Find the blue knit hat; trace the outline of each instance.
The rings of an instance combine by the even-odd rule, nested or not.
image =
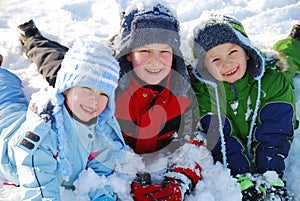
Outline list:
[[[118,63],[112,55],[111,51],[98,42],[92,41],[84,42],[76,41],[66,54],[57,75],[55,86],[55,95],[52,99],[52,103],[54,107],[53,115],[54,115],[56,122],[55,126],[58,133],[58,149],[59,153],[58,158],[58,171],[63,175],[70,175],[71,171],[71,167],[66,157],[65,157],[67,149],[65,140],[65,132],[63,124],[62,112],[62,108],[65,99],[62,93],[67,90],[73,87],[78,86],[93,88],[100,90],[107,94],[109,97],[107,107],[98,117],[98,121],[104,121],[114,115],[115,106],[114,101],[114,92],[118,82],[120,69]]]
[[[236,19],[232,17],[223,15],[212,15],[205,23],[195,27],[193,34],[193,38],[192,47],[194,56],[197,60],[196,69],[196,73],[198,73],[205,79],[209,80],[213,80],[212,76],[208,73],[206,68],[204,66],[204,58],[207,51],[218,45],[227,43],[231,43],[236,44],[243,48],[249,58],[247,65],[247,71],[256,79],[260,79],[264,72],[264,61],[258,50],[252,46],[250,41],[246,33],[242,24]]]

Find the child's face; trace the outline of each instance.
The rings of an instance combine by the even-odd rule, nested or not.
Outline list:
[[[154,85],[159,83],[170,73],[172,65],[173,53],[172,47],[168,45],[164,44],[152,44],[150,45],[145,45],[138,48],[133,49],[131,53],[129,53],[126,57],[128,61],[132,62],[133,69],[136,75],[142,80],[148,84]]]
[[[64,92],[65,97],[67,106],[76,117],[83,122],[87,122],[96,117],[103,112],[107,105],[108,99],[108,95],[101,91],[96,89],[85,87],[76,86],[71,88]]]
[[[243,48],[236,44],[226,43],[227,44],[222,44],[215,47],[209,50],[206,55],[205,60],[205,65],[211,74],[216,80],[224,82],[233,83],[243,77],[246,71],[247,65],[247,60],[250,58],[246,54]]]

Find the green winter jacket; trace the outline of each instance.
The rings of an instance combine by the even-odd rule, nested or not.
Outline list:
[[[226,83],[218,83],[218,93],[220,104],[219,110],[220,109],[222,116],[226,116],[230,121],[232,129],[231,135],[233,135],[243,142],[242,144],[246,147],[247,141],[247,136],[248,136],[258,93],[257,81],[252,78],[248,72],[244,77],[244,78],[232,84]],[[274,102],[285,102],[291,104],[296,112],[294,91],[288,79],[284,76],[285,75],[275,68],[267,67],[261,81],[261,95],[258,113],[267,104]],[[217,114],[218,110],[216,102],[215,89],[211,86],[198,82],[193,87],[198,101],[199,109],[195,110],[197,114],[196,115],[200,118],[207,114]],[[298,126],[295,114],[293,122],[296,128]],[[255,122],[256,125],[260,125],[261,123],[258,118]]]

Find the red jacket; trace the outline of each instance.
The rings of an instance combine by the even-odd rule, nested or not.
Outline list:
[[[137,153],[149,153],[154,152],[163,148],[169,144],[175,136],[175,133],[180,130],[186,130],[180,126],[185,124],[184,116],[191,104],[190,100],[185,96],[181,95],[176,97],[169,89],[171,73],[167,79],[166,88],[159,86],[160,89],[154,89],[146,86],[142,86],[135,78],[137,76],[131,76],[129,85],[116,100],[116,117],[119,123],[126,143]]]

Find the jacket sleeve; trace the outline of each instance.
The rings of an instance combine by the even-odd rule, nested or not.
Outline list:
[[[24,47],[26,54],[31,61],[36,64],[39,73],[42,74],[49,84],[50,85],[54,87],[58,70],[60,69],[60,66],[65,54],[68,50],[68,48],[59,44],[59,43],[50,40],[42,36],[37,36],[39,37],[32,37],[25,41]]]
[[[287,103],[281,102],[276,103],[272,103],[265,105],[262,109],[260,113],[260,117],[261,125],[256,128],[255,134],[255,138],[260,142],[256,149],[256,164],[258,171],[263,173],[268,170],[274,170],[281,175],[285,169],[284,160],[288,155],[290,148],[290,143],[289,139],[293,137],[294,132],[293,127],[293,115],[294,111],[292,105]]]
[[[23,200],[38,200],[47,199],[60,200],[60,195],[59,186],[60,186],[56,172],[57,162],[55,158],[56,149],[50,147],[54,147],[54,142],[51,136],[55,136],[48,127],[40,126],[42,127],[36,126],[34,130],[28,131],[23,135],[16,136],[17,141],[14,149],[17,171],[21,188],[22,188],[24,193],[22,199]],[[32,125],[36,122],[31,122]]]
[[[197,120],[194,114],[194,109],[195,111],[198,107],[197,100],[194,93],[191,90],[188,94],[188,99],[189,99],[191,104],[190,105],[182,115],[182,119],[180,128],[178,132],[181,136],[180,137],[188,136],[192,136],[195,131],[196,133],[197,127]]]
[[[93,191],[90,191],[89,193],[89,197],[91,201],[116,201],[117,199],[117,195],[109,185],[106,185],[102,188],[98,188]]]
[[[55,171],[56,167],[56,161],[52,155],[46,150],[38,149],[34,154],[30,154],[23,151],[25,150],[16,150],[17,166],[17,170],[21,187],[22,187],[24,193],[22,199],[23,200],[38,200],[47,199],[60,200],[59,182]]]
[[[261,108],[259,112],[259,118],[257,122],[257,127],[254,134],[255,138],[259,143],[256,149],[256,155],[257,155],[255,163],[259,172],[264,172],[267,170],[273,170],[280,174],[282,174],[285,168],[284,160],[288,155],[290,148],[290,141],[294,134],[294,129],[296,129],[298,125],[298,121],[296,120],[295,99],[294,91],[290,83],[282,73],[274,73],[271,71],[266,71],[269,79],[264,81],[263,85],[266,96],[261,104]]]
[[[231,170],[231,174],[234,176],[238,174],[246,173],[250,171],[249,166],[249,162],[243,153],[245,147],[241,143],[235,136],[231,135],[232,131],[232,127],[229,118],[226,117],[222,117],[222,127],[223,125],[222,133],[224,137],[228,166]],[[205,133],[206,135],[207,144],[206,145],[208,149],[212,151],[212,154],[215,161],[219,161],[223,164],[223,159],[222,146],[219,128],[219,123],[217,115],[212,113],[203,116],[200,121],[201,125],[201,131]]]
[[[117,163],[121,163],[125,158],[125,143],[122,136],[120,129],[115,118],[113,116],[111,119],[107,120],[105,124],[100,126],[102,130],[99,133],[99,137],[101,141],[100,150],[94,151],[94,155],[90,154],[88,161],[87,167],[92,169],[97,175],[102,176],[107,176],[113,173]],[[92,201],[97,200],[109,200],[113,201],[117,200],[117,195],[109,185],[104,185],[104,188],[97,188],[89,192],[89,196]]]
[[[289,66],[287,72],[285,72],[286,76],[287,74],[291,79],[294,78],[297,73],[297,71],[300,71],[300,58],[299,54],[300,46],[300,41],[297,40],[292,38],[286,38],[275,43],[273,47],[276,51],[280,52],[284,56],[287,61]]]
[[[111,117],[113,118],[108,119],[104,124],[99,126],[100,131],[98,133],[99,141],[100,143],[96,150],[91,153],[88,159],[87,167],[88,167],[94,170],[96,174],[100,176],[104,175],[107,176],[111,174],[114,170],[117,163],[120,163],[125,160],[125,143],[115,117]]]

